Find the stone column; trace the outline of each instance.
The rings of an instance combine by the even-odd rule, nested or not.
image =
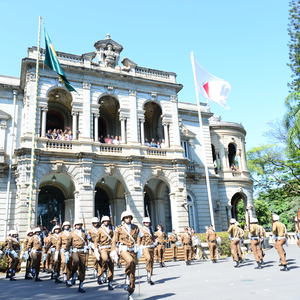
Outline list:
[[[125,126],[126,118],[124,117],[120,117],[121,125],[121,135],[122,143],[126,144],[127,143],[126,136],[126,124]]]
[[[112,211],[113,216],[110,216],[113,218],[113,222],[115,226],[120,225],[121,223],[120,216],[121,218],[121,214],[125,209],[126,211],[126,203],[125,198],[117,198],[113,200],[113,213]]]
[[[170,147],[169,136],[169,124],[167,123],[165,123],[163,124],[164,128],[164,133],[165,143],[165,147],[168,148]]]
[[[65,221],[70,221],[72,225],[74,221],[74,209],[75,199],[67,199],[64,201],[65,205]]]
[[[134,90],[130,90],[128,99],[129,97],[130,109],[130,115],[129,119],[127,119],[128,124],[127,133],[127,138],[128,142],[135,144],[139,143],[138,142],[138,123],[137,108],[137,104],[136,91]]]
[[[7,124],[6,120],[1,120],[0,125],[0,152],[5,152],[5,148],[6,134]]]
[[[181,147],[180,138],[180,133],[178,123],[179,125],[178,110],[178,100],[177,95],[170,96],[172,108],[172,124],[171,128],[173,140],[172,138],[172,147],[177,147],[175,148]]]
[[[246,154],[245,141],[243,140],[241,141],[242,145],[241,156],[241,160],[243,164],[243,171],[249,172],[248,171],[246,158]]]
[[[91,122],[92,118],[91,113],[91,85],[89,82],[85,81],[83,82],[82,97],[82,102],[83,100],[82,107],[82,116],[81,114],[82,120],[82,128],[78,129],[80,130],[80,138],[91,141],[93,138],[93,134],[91,128]]]
[[[98,124],[99,114],[94,114],[94,141],[97,142],[98,142],[99,138],[98,129]]]
[[[142,223],[142,219],[144,216],[144,194],[142,190],[134,190],[128,195],[127,196],[127,209],[131,210],[134,216],[134,222],[136,222],[140,224]]]
[[[44,137],[45,137],[46,133],[46,125],[47,113],[48,109],[44,107],[42,109],[42,119],[41,136]]]
[[[72,112],[72,125],[73,139],[76,140],[77,138],[77,120],[78,112]]]
[[[140,119],[140,130],[141,136],[140,134],[141,138],[141,145],[144,145],[145,141],[144,128],[144,121],[145,121],[144,119]]]
[[[80,206],[79,193],[80,192],[76,191],[74,193],[74,217],[73,215],[74,220],[80,217]]]

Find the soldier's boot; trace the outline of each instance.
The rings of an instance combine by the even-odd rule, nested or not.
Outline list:
[[[217,263],[217,260],[215,259],[213,259],[213,263]]]
[[[162,261],[162,266],[165,267],[166,267],[165,263],[163,262]]]
[[[188,261],[185,261],[185,264],[188,265]]]
[[[264,263],[263,259],[262,258],[260,262],[262,266]]]
[[[283,268],[279,270],[282,271],[289,271],[289,267],[288,269],[287,265],[283,265]]]
[[[108,290],[114,290],[112,283],[112,280],[109,280],[108,283]]]
[[[85,289],[83,289],[83,281],[80,281],[78,291],[80,293],[85,293]]]
[[[32,268],[31,273],[33,278],[35,278],[36,274],[36,272],[35,268]]]
[[[94,269],[93,276],[94,274],[94,279],[96,279],[98,275],[97,269]]]
[[[77,273],[75,273],[72,275],[71,284],[74,285],[75,285],[76,281]]]
[[[60,275],[59,273],[56,273],[55,279],[55,283],[58,284],[64,282],[59,279]]]
[[[173,260],[175,263],[177,261],[176,257],[174,257]]]
[[[14,277],[15,273],[14,270],[10,269],[11,270],[10,273],[10,281],[16,281],[16,279]]]
[[[39,277],[39,273],[37,272],[36,271],[35,281],[38,282],[42,281]]]
[[[262,269],[262,267],[261,262],[257,262],[257,267],[254,268],[256,269]]]
[[[30,273],[26,272],[25,276],[25,280],[32,280],[33,279]]]
[[[150,272],[147,272],[147,280],[148,284],[152,285],[156,284],[151,280],[151,276]]]
[[[54,273],[55,272],[51,272],[51,279],[50,277],[51,280],[55,278]]]
[[[6,277],[7,279],[11,277],[11,269],[8,269],[6,273]]]
[[[97,279],[97,281],[98,285],[99,285],[103,284],[102,277],[100,274]]]
[[[235,262],[237,263],[233,266],[236,268],[238,268],[240,264],[240,262],[238,261]]]

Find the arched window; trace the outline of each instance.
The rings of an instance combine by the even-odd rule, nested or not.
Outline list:
[[[144,105],[145,117],[144,129],[145,137],[145,141],[151,142],[153,140],[156,142],[162,142],[164,139],[164,132],[162,124],[162,120],[161,118],[162,112],[161,108],[157,103],[153,102],[148,102]]]
[[[236,160],[236,152],[237,154],[236,145],[234,143],[230,143],[228,146],[228,155],[229,167],[233,170],[237,170],[238,166],[238,164]]]

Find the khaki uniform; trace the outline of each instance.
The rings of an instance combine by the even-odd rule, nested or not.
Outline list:
[[[70,237],[70,242],[72,249],[72,277],[78,270],[78,278],[81,283],[85,280],[86,260],[87,246],[87,237],[86,233],[82,230],[79,230],[75,229],[71,232]]]
[[[45,250],[46,258],[45,262],[44,260],[43,263],[43,269],[52,270],[53,268],[53,261],[50,250],[49,248],[46,252]],[[50,243],[51,235],[53,234],[49,233],[44,239],[44,245],[48,244]]]
[[[262,227],[264,226],[258,225],[259,229],[260,244],[259,242],[259,244],[262,256],[262,259],[265,255],[265,254],[263,250],[263,241],[266,237],[266,232],[264,228]]]
[[[19,257],[15,257],[12,252],[12,251],[16,252],[17,255],[19,255],[20,249],[20,244],[18,240],[15,238],[10,236],[6,239],[4,249],[5,249],[8,260],[8,271],[10,272],[11,276],[11,277],[15,275],[17,266],[18,266],[20,259],[19,261]]]
[[[93,226],[88,230],[88,234],[90,238],[90,240],[89,240],[93,247],[98,234],[98,231],[99,227],[95,227]],[[94,250],[92,247],[93,257],[93,265],[95,270],[97,270],[98,274],[101,273],[101,267],[94,254]],[[88,256],[87,259],[88,261]]]
[[[50,252],[51,258],[51,264],[53,267],[53,272],[57,275],[55,276],[59,276],[60,272],[61,264],[61,256],[59,252],[57,256],[55,252],[58,251],[58,245],[60,241],[60,234],[53,233],[47,240],[47,241],[45,244],[45,252]],[[56,260],[54,259],[57,258]]]
[[[141,234],[142,232],[142,237],[139,238],[139,244],[144,247],[143,248],[143,255],[146,261],[146,271],[152,275],[153,273],[154,256],[154,252],[155,244],[154,246],[155,237],[152,231],[148,227],[144,226],[140,228]]]
[[[178,249],[177,244],[176,244],[178,240],[177,234],[175,233],[171,233],[169,237],[169,241],[171,245],[171,248],[174,261],[175,260],[177,259],[177,255]]]
[[[240,234],[240,229],[237,225],[233,224],[231,225],[230,225],[227,232],[229,233],[231,242],[230,243],[231,249],[231,253],[234,261],[238,262],[241,258],[240,254],[239,253]]]
[[[137,225],[131,224],[131,228],[130,232],[128,232],[126,223],[116,228],[113,238],[112,243],[112,250],[116,250],[117,243],[119,248],[119,253],[121,257],[125,262],[125,273],[129,278],[130,281],[128,289],[129,294],[133,293],[135,289],[135,273],[137,261],[137,256],[135,250],[135,246],[137,243],[139,233],[139,229]]]
[[[186,232],[181,234],[180,235],[183,246],[184,254],[184,258],[186,262],[189,262],[192,258],[192,237],[190,233]]]
[[[33,274],[35,273],[35,274],[38,279],[38,275],[40,271],[40,267],[43,251],[43,245],[41,237],[35,234],[29,239],[26,250],[29,251],[31,248],[30,255],[32,260],[32,264]]]
[[[167,241],[167,236],[165,232],[160,231],[156,231],[154,234],[155,238],[156,238],[157,246],[156,248],[158,253],[158,260],[160,263],[164,263],[165,257],[164,258],[165,248],[165,244]]]
[[[256,261],[256,262],[260,262],[263,258],[260,245],[260,235],[261,229],[259,225],[257,224],[250,224],[249,232],[251,237],[251,241],[250,243],[253,254]]]
[[[275,243],[275,247],[279,255],[281,262],[281,263],[283,266],[287,265],[286,257],[286,253],[283,247],[283,246],[286,242],[286,226],[282,223],[278,221],[277,221],[273,223],[272,230],[273,234],[275,237],[276,242]]]
[[[206,238],[209,248],[210,254],[210,258],[213,262],[214,261],[217,259],[217,236],[216,232],[212,229],[208,229],[206,233]]]
[[[61,260],[62,273],[67,275],[67,280],[70,280],[72,273],[71,275],[71,270],[72,264],[70,251],[71,241],[71,232],[66,230],[65,230],[61,232],[60,231],[57,246],[57,250],[60,252]]]
[[[32,262],[31,257],[29,256],[26,262],[26,274],[27,276],[30,272],[31,274]],[[27,246],[30,238],[28,235],[23,242],[23,248],[26,252]]]
[[[105,272],[107,272],[107,278],[110,282],[111,281],[113,280],[114,268],[114,264],[110,256],[112,240],[114,234],[112,229],[111,226],[105,226],[103,223],[97,231],[97,234],[94,241],[94,248],[99,250],[100,255],[101,259],[100,263],[100,267],[98,271],[98,276],[100,276]]]

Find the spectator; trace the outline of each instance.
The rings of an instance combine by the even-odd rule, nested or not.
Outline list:
[[[150,147],[150,143],[149,143],[148,139],[145,139],[145,141],[144,145]]]
[[[117,136],[116,136],[112,143],[116,145],[119,145],[120,143],[119,137]]]
[[[52,139],[52,131],[53,130],[49,129],[46,134],[46,136],[48,139]]]
[[[150,143],[150,147],[152,147],[157,148],[157,144],[154,139],[155,138],[152,138]]]
[[[112,142],[111,138],[109,134],[107,134],[107,137],[105,139],[105,143],[108,144],[112,144]]]
[[[99,139],[100,144],[101,143],[105,143],[105,140],[103,135],[101,135]]]
[[[163,139],[162,139],[160,144],[161,148],[166,148],[165,140]]]

